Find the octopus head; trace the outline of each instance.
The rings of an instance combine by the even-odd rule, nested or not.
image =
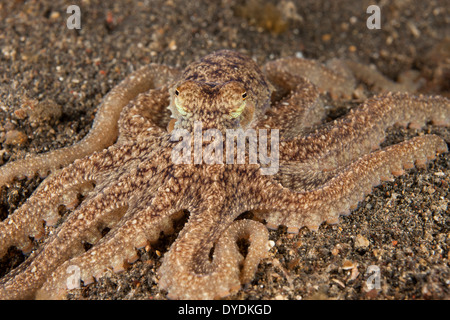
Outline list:
[[[204,129],[217,129],[222,131],[228,129],[247,128],[254,118],[255,108],[253,98],[240,81],[230,81],[223,83],[209,83],[190,80],[185,80],[173,87],[171,91],[171,99],[169,109],[171,110],[173,119],[169,124],[168,130],[179,129],[183,129],[192,130],[194,122],[201,122]]]

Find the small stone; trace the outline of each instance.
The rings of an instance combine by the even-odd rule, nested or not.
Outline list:
[[[60,17],[60,13],[56,11],[52,11],[50,15],[50,19],[55,20],[59,18]]]
[[[353,281],[358,277],[359,273],[358,268],[356,267],[352,269],[350,278],[347,280],[352,281]]]
[[[351,269],[355,268],[356,265],[355,265],[353,261],[349,260],[346,260],[344,261],[342,266],[343,270],[351,270]]]
[[[339,248],[335,247],[331,252],[331,253],[333,256],[337,256],[339,254],[340,250]]]
[[[177,45],[175,40],[171,40],[169,44],[168,45],[169,50],[174,51],[177,49]]]
[[[10,130],[12,131],[8,131],[5,136],[5,141],[4,143],[8,145],[22,145],[26,143],[28,139],[27,135],[21,131],[17,130]]]
[[[353,97],[357,99],[362,100],[367,98],[364,92],[364,87],[361,85],[359,85],[353,92]]]
[[[321,36],[322,40],[322,41],[327,42],[331,40],[331,34],[325,34]]]
[[[345,284],[341,281],[337,279],[332,279],[332,283],[333,282],[340,286],[341,288],[345,288]]]
[[[19,119],[25,116],[21,113],[26,112],[31,122],[39,123],[52,122],[60,118],[62,114],[62,107],[54,101],[49,99],[40,102],[36,100],[30,99],[25,99],[21,109],[18,110],[19,113],[15,112],[15,114]]]
[[[18,109],[14,111],[14,115],[17,116],[15,117],[21,120],[25,119],[27,116],[26,110],[23,108],[19,109]]]
[[[410,31],[415,38],[419,38],[421,34],[421,33],[417,27],[418,26],[414,25],[411,21],[408,21],[407,24],[407,26]]]
[[[364,248],[368,247],[370,243],[368,239],[363,236],[359,234],[356,236],[355,243],[355,247],[360,248]]]
[[[369,299],[375,299],[378,295],[378,291],[375,289],[373,289],[367,292],[366,293],[366,297]]]
[[[300,240],[298,241],[293,244],[294,249],[295,248],[296,249],[300,248],[303,244],[304,243]]]

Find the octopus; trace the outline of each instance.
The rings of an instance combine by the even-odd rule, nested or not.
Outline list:
[[[26,260],[0,279],[0,299],[58,299],[67,297],[74,274],[82,285],[87,286],[110,270],[121,272],[139,258],[139,248],[151,249],[161,236],[174,232],[174,222],[187,215],[187,221],[164,256],[159,271],[159,287],[170,299],[215,299],[232,295],[254,279],[257,268],[268,252],[268,230],[284,226],[288,233],[298,233],[301,228],[317,230],[322,223],[337,224],[341,215],[348,215],[372,189],[383,181],[390,181],[414,166],[421,168],[438,154],[447,152],[447,143],[440,137],[429,133],[381,149],[380,144],[385,138],[387,128],[396,125],[420,128],[430,121],[435,125],[446,126],[450,125],[450,100],[444,97],[407,93],[418,88],[417,81],[398,83],[386,78],[377,71],[358,63],[344,60],[331,60],[325,64],[297,57],[288,57],[268,62],[261,68],[250,58],[238,52],[221,49],[189,65],[184,71],[164,65],[151,64],[136,71],[111,90],[100,105],[91,130],[83,140],[71,146],[7,163],[0,168],[0,185],[7,186],[14,179],[39,175],[46,177],[24,204],[0,223],[0,256],[4,256],[13,246],[27,254]],[[278,133],[270,136],[266,144],[278,168],[269,174],[263,172],[268,162],[250,160],[251,152],[245,149],[244,162],[194,160],[196,152],[211,153],[211,145],[219,142],[228,130]],[[343,101],[352,98],[358,79],[379,92],[337,119],[325,122],[324,96]],[[183,142],[194,149],[183,163],[175,161],[173,151]],[[194,135],[174,136],[175,132],[191,133],[196,130],[205,139],[195,146]],[[207,136],[208,129],[223,135]],[[227,150],[235,161],[238,155]],[[265,146],[259,145],[259,154]]]

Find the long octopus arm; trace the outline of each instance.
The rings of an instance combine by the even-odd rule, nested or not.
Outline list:
[[[387,93],[370,99],[351,111],[345,116],[325,125],[306,137],[300,137],[290,141],[284,141],[280,143],[280,159],[288,161],[298,161],[315,165],[317,170],[333,170],[349,163],[360,156],[378,148],[380,142],[385,138],[385,131],[388,127],[398,124],[415,128],[421,128],[428,120],[437,125],[450,125],[450,99],[438,96],[416,96],[405,93]]]
[[[96,186],[96,194],[91,193],[75,211],[65,220],[51,237],[47,239],[42,248],[36,251],[23,263],[15,270],[1,279],[0,294],[0,299],[7,299],[28,298],[33,296],[35,292],[43,283],[52,271],[66,260],[83,252],[83,241],[94,244],[101,238],[101,227],[112,227],[123,215],[130,202],[131,195],[130,191],[131,185],[145,180],[144,173],[139,173],[135,170],[131,170],[117,177],[117,182],[112,184],[102,183]]]
[[[43,237],[44,233],[44,225],[53,226],[59,219],[58,209],[59,205],[64,205],[69,209],[74,208],[78,202],[78,195],[82,194],[91,189],[93,183],[99,184],[104,179],[104,175],[114,169],[114,166],[123,164],[135,155],[137,146],[133,144],[119,145],[115,145],[103,150],[83,159],[79,159],[69,166],[53,174],[44,180],[28,200],[24,204],[8,217],[0,223],[0,256],[4,255],[10,246],[15,246],[25,252],[27,252],[33,247],[29,237],[39,239]]]
[[[79,158],[110,146],[117,139],[118,133],[118,122],[121,111],[128,103],[140,93],[167,83],[172,81],[178,76],[179,70],[172,68],[155,64],[151,64],[136,71],[130,75],[108,93],[99,107],[92,127],[89,133],[79,142],[71,146],[8,163],[0,167],[0,186],[7,184],[16,177],[24,175],[30,177],[37,172],[44,177],[48,172],[58,169],[70,163]]]
[[[327,66],[333,69],[340,69],[345,68],[354,75],[354,77],[368,85],[374,92],[387,92],[391,91],[396,92],[415,92],[422,84],[421,80],[413,81],[395,82],[385,76],[375,69],[370,67],[370,66],[349,60],[342,60],[334,59],[327,62]]]
[[[339,169],[327,170],[318,169],[314,164],[306,164],[299,161],[280,161],[278,172],[274,174],[273,178],[285,187],[298,192],[309,191],[316,189],[334,177],[339,171]]]
[[[386,148],[366,155],[344,168],[333,178],[315,190],[303,192],[292,191],[273,181],[269,181],[259,187],[264,195],[257,213],[266,220],[268,228],[276,228],[280,225],[288,226],[288,232],[296,233],[301,227],[306,226],[310,229],[316,230],[322,222],[337,223],[339,215],[345,215],[355,208],[358,202],[362,200],[365,194],[370,193],[372,188],[377,185],[383,180],[391,180],[393,176],[403,174],[404,169],[425,165],[427,159],[433,159],[437,153],[447,152],[447,145],[443,139],[434,135],[424,135]]]
[[[119,158],[116,163],[121,168],[113,167],[109,172],[109,177],[102,180],[80,205],[58,228],[56,232],[46,241],[42,248],[37,250],[23,263],[16,269],[1,279],[0,294],[0,299],[26,298],[33,295],[35,291],[39,288],[48,276],[55,268],[66,260],[79,253],[83,249],[82,245],[83,241],[94,244],[101,238],[101,228],[105,226],[109,227],[114,225],[122,216],[128,206],[135,201],[133,190],[145,190],[151,194],[157,187],[154,180],[158,170],[158,164],[168,155],[160,154],[154,156],[154,165],[144,167],[139,158],[129,160],[134,155],[130,151],[129,155],[115,154]],[[136,154],[143,150],[138,148]]]
[[[214,209],[209,208],[202,212],[191,213],[190,219],[169,251],[164,257],[163,263],[159,271],[161,275],[160,284],[161,288],[168,291],[168,297],[172,299],[207,299],[222,298],[239,290],[242,284],[248,283],[253,278],[260,261],[267,254],[268,233],[266,228],[261,223],[249,220],[243,220],[233,221],[236,215],[224,215],[217,212],[210,214]],[[237,246],[237,241],[242,238],[247,239],[250,244],[248,248],[248,253],[244,259]],[[212,249],[214,250],[211,262],[209,256]]]
[[[158,164],[167,160],[168,155],[162,154],[154,155],[154,164],[143,163],[138,159],[128,160],[120,165],[120,169],[115,167],[111,170],[109,178],[96,185],[94,189],[74,212],[60,225],[55,233],[44,243],[43,247],[35,252],[23,263],[17,268],[1,279],[0,294],[0,299],[12,299],[33,297],[37,291],[55,269],[67,260],[83,253],[83,242],[90,243],[95,247],[102,236],[102,231],[105,227],[113,229],[118,222],[124,223],[132,217],[134,212],[153,206],[159,211],[176,209],[177,194],[173,193],[171,197],[167,197],[167,188],[157,192],[158,185],[154,181],[162,174],[170,176],[171,175],[160,171],[165,169]],[[166,230],[167,223],[160,219],[151,232],[147,232],[147,240],[152,241],[158,236],[161,230]],[[136,246],[141,245],[146,241],[137,230],[132,238]],[[138,229],[146,230],[145,225],[136,225]],[[117,239],[125,239],[130,236],[128,234]],[[99,257],[106,253],[99,251]],[[132,251],[126,251],[128,258]],[[153,202],[153,197],[160,200]],[[85,275],[86,284],[89,280]],[[134,193],[133,190],[141,190]],[[149,218],[155,217],[150,214]],[[136,221],[130,223],[135,225]],[[115,235],[114,231],[110,236]],[[116,260],[112,260],[115,265]]]
[[[269,62],[263,67],[263,71],[271,82],[275,85],[277,95],[282,95],[286,94],[293,89],[292,86],[292,79],[299,76],[306,78],[312,82],[319,90],[322,93],[328,92],[333,98],[338,99],[342,98],[349,99],[354,91],[355,85],[355,81],[351,73],[341,67],[339,70],[333,70],[317,61],[293,57],[288,57]]]
[[[261,259],[266,257],[268,249],[268,232],[265,226],[259,222],[244,220],[235,220],[241,213],[252,209],[255,204],[253,186],[261,177],[260,168],[256,165],[242,165],[223,175],[216,175],[220,170],[215,166],[206,166],[206,188],[194,189],[188,187],[189,192],[182,197],[188,201],[183,208],[190,212],[189,219],[168,251],[164,256],[159,272],[161,276],[159,284],[161,288],[168,291],[168,297],[172,299],[206,299],[221,298],[236,292],[242,284],[248,283],[253,277]],[[227,189],[235,194],[231,200],[223,195],[223,186],[219,183],[213,182],[219,180],[227,181]],[[237,245],[239,239],[247,240],[247,254],[243,257]],[[250,182],[242,185],[242,179]],[[183,169],[177,175],[183,175]]]
[[[161,231],[167,234],[173,232],[173,222],[177,217],[179,211],[176,197],[160,201],[166,192],[164,191],[151,192],[151,190],[145,189],[146,195],[141,197],[137,197],[130,203],[127,211],[117,224],[113,226],[109,232],[89,250],[64,262],[49,275],[46,282],[38,291],[36,297],[40,299],[64,299],[68,291],[67,281],[72,274],[74,267],[79,271],[78,278],[86,285],[90,284],[103,275],[107,269],[117,272],[123,271],[129,263],[133,263],[138,259],[137,250],[158,240]]]
[[[319,124],[322,120],[324,116],[325,110],[321,101],[319,92],[315,86],[310,81],[305,78],[292,76],[289,83],[295,83],[290,90],[290,94],[284,99],[275,102],[273,106],[266,112],[264,119],[257,124],[257,127],[263,129],[271,128],[272,129],[279,128],[281,137],[280,140],[288,140],[293,138],[304,132],[307,129]]]
[[[356,85],[356,79],[366,83],[374,92],[387,92],[391,91],[400,92],[412,92],[417,90],[421,84],[420,80],[400,83],[391,80],[377,70],[365,65],[350,60],[332,59],[323,64],[318,61],[294,57],[287,57],[266,63],[263,69],[268,78],[275,86],[279,94],[283,95],[292,89],[292,77],[301,76],[309,79],[323,93],[328,92],[333,99],[350,99]]]

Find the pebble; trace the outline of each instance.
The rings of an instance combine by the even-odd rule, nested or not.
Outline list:
[[[331,40],[331,34],[326,34],[322,35],[321,39],[323,40],[321,41],[327,42]]]
[[[173,51],[177,50],[177,45],[175,41],[176,40],[171,40],[169,44],[168,45],[169,50]]]
[[[342,266],[343,270],[350,270],[354,268],[356,267],[354,266],[356,266],[354,262],[350,260],[346,260],[344,261]]]
[[[356,236],[355,243],[355,247],[360,248],[364,248],[368,247],[370,243],[368,239],[363,236],[359,234]]]
[[[56,11],[52,11],[50,15],[50,19],[55,20],[56,20],[60,17],[60,13]]]
[[[340,250],[339,248],[335,247],[331,252],[331,253],[333,256],[337,256],[339,254]]]
[[[337,284],[342,288],[345,288],[345,284],[339,280],[337,279],[334,279],[330,280]]]
[[[6,132],[5,138],[5,142],[4,143],[8,145],[22,145],[26,143],[28,139],[27,135],[21,131],[17,130],[13,130]]]

